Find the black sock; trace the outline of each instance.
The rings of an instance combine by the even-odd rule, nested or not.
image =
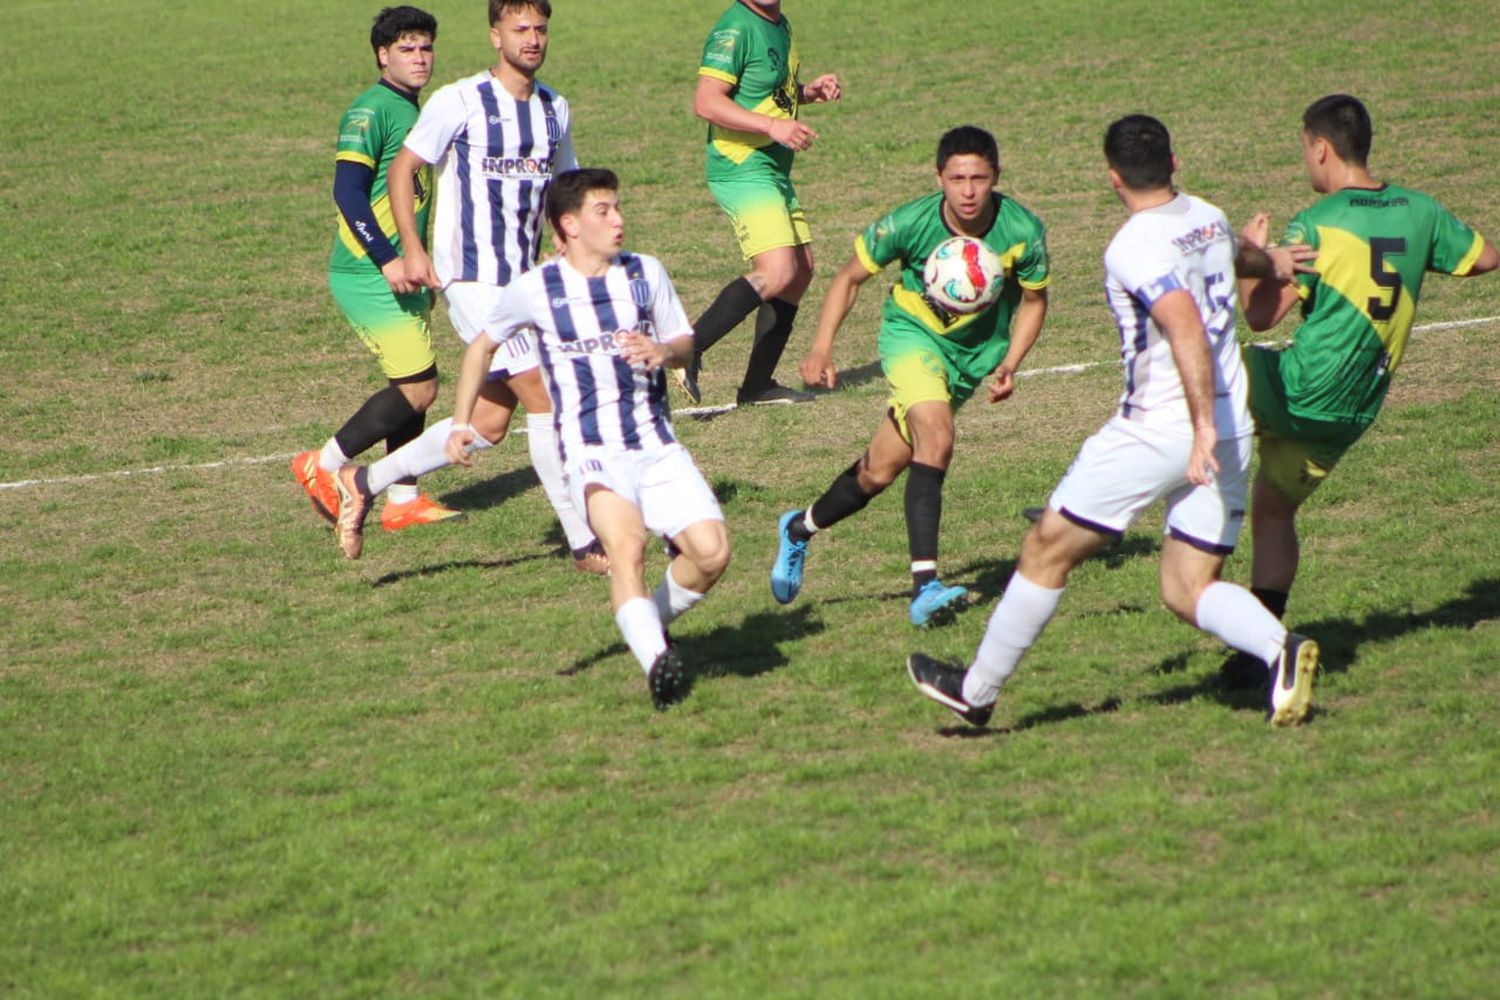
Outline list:
[[[908,467],[905,494],[905,511],[912,571],[914,595],[928,582],[937,578],[936,564],[942,504],[942,489],[946,471],[929,465],[914,462]],[[922,569],[915,568],[918,563],[924,564]]]
[[[368,398],[358,411],[335,433],[335,440],[345,456],[352,459],[382,439],[386,438],[413,418],[420,415],[397,386],[388,385]]]
[[[798,305],[780,299],[773,299],[760,306],[756,318],[755,338],[740,391],[742,395],[756,395],[771,385],[776,368],[787,345],[798,310]]]
[[[863,509],[875,495],[864,491],[858,483],[859,462],[855,462],[835,479],[827,491],[805,511],[803,519],[794,519],[789,528],[789,533],[795,538],[804,539],[811,536],[802,522],[809,516],[819,530],[829,527]]]
[[[1289,597],[1289,592],[1269,589],[1252,587],[1251,592],[1259,601],[1279,619],[1283,618]]]
[[[701,355],[736,327],[753,311],[761,306],[761,296],[743,275],[725,286],[714,301],[694,324],[695,352]]]

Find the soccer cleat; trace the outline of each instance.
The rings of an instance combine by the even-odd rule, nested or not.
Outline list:
[[[1033,524],[1038,523],[1043,516],[1047,508],[1043,506],[1027,506],[1022,509],[1021,514],[1024,519]]]
[[[386,532],[395,532],[417,525],[464,519],[466,515],[463,511],[449,508],[438,503],[424,494],[420,494],[413,500],[402,503],[392,503],[388,499],[383,508],[380,524]]]
[[[913,653],[906,659],[909,676],[920,692],[929,699],[947,708],[966,722],[977,727],[985,727],[993,714],[994,705],[976,706],[967,702],[963,695],[963,687],[966,670],[960,666],[942,663],[920,653]]]
[[[601,543],[596,539],[585,548],[574,552],[573,563],[574,570],[604,577],[610,576],[610,561],[604,551]]]
[[[647,679],[653,705],[659,711],[679,702],[687,696],[691,685],[690,678],[671,644],[654,660],[647,675]]]
[[[788,529],[793,520],[802,515],[801,511],[794,510],[783,514],[778,523],[778,545],[776,559],[770,575],[771,590],[775,599],[782,604],[788,604],[796,598],[802,583],[808,540],[798,540],[791,537]]]
[[[1312,690],[1319,663],[1319,647],[1314,640],[1296,633],[1288,632],[1281,652],[1271,669],[1271,678],[1268,717],[1273,727],[1281,727],[1299,724],[1304,720],[1310,707]]]
[[[672,369],[672,373],[679,388],[693,405],[701,404],[702,398],[701,390],[697,381],[701,370],[701,361],[699,355],[695,352],[689,363],[684,367]]]
[[[315,511],[323,518],[331,523],[336,523],[339,509],[339,499],[332,474],[322,469],[319,460],[319,451],[313,450],[298,454],[291,460],[291,469],[295,478],[307,494]]]
[[[920,628],[947,622],[966,605],[966,588],[959,586],[947,586],[935,579],[927,582],[919,591],[912,601],[910,607],[910,619],[913,625]]]
[[[737,394],[736,401],[738,406],[759,405],[780,405],[812,402],[816,397],[812,393],[794,389],[774,381],[760,390],[747,391],[742,388]]]
[[[360,467],[353,465],[345,465],[333,476],[340,501],[339,513],[335,527],[335,536],[341,551],[350,560],[358,560],[362,552],[364,522],[369,512],[371,500],[359,487],[357,477]]]

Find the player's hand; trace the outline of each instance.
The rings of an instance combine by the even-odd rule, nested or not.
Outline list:
[[[829,353],[814,350],[809,352],[799,366],[799,373],[807,386],[821,386],[831,390],[837,388],[838,371],[836,366]]]
[[[801,103],[814,104],[835,101],[841,99],[841,84],[836,74],[829,73],[821,75],[809,83],[802,86]]]
[[[404,263],[406,279],[412,284],[413,289],[424,287],[436,290],[441,289],[441,283],[437,278],[431,258],[423,250],[415,249],[408,252],[402,259]]]
[[[1255,214],[1239,231],[1239,237],[1246,242],[1256,247],[1265,248],[1269,237],[1269,215],[1263,212]]]
[[[1285,283],[1295,280],[1297,273],[1316,273],[1316,268],[1309,263],[1315,260],[1318,255],[1317,250],[1306,244],[1292,244],[1267,248],[1266,252],[1272,263],[1276,280]]]
[[[1015,386],[1015,373],[1009,368],[1003,365],[997,368],[989,385],[989,402],[993,404],[1007,399],[1013,394]]]
[[[795,151],[803,151],[809,149],[818,135],[815,130],[801,122],[790,119],[773,119],[768,130],[769,137],[779,144]]]
[[[409,294],[421,287],[408,279],[403,260],[398,257],[386,263],[381,269],[382,274],[393,292],[399,295]]]
[[[471,445],[475,442],[475,433],[469,425],[455,423],[445,444],[445,453],[451,463],[467,467],[473,467],[474,461]]]
[[[668,352],[666,346],[639,332],[619,332],[616,337],[622,348],[622,353],[628,363],[635,367],[643,367],[649,372],[663,365],[668,359]]]
[[[1217,431],[1211,424],[1195,428],[1187,472],[1189,481],[1196,485],[1206,485],[1212,482],[1219,469],[1214,453],[1217,443]]]

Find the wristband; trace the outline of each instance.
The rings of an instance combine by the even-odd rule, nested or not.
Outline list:
[[[450,429],[450,434],[457,432],[472,431],[472,426],[467,423],[452,422]]]

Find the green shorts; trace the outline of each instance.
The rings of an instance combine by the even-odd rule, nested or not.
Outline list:
[[[887,321],[881,327],[878,344],[882,370],[891,388],[889,404],[903,438],[910,442],[905,414],[918,403],[935,401],[948,403],[955,411],[972,396],[1003,359],[1008,343],[999,342],[971,356],[957,355],[941,350],[932,335],[914,328],[909,329]]]
[[[1249,402],[1259,441],[1260,475],[1288,499],[1300,503],[1310,497],[1328,476],[1351,445],[1361,436],[1368,426],[1349,422],[1315,420],[1297,416],[1289,411],[1280,370],[1280,351],[1247,345],[1243,352],[1249,383]]]
[[[360,339],[375,356],[387,379],[397,379],[419,374],[437,363],[432,347],[429,322],[432,295],[426,290],[404,295],[396,295],[379,272],[361,273],[329,271],[329,286],[335,300]]]
[[[805,245],[811,242],[810,228],[789,176],[768,168],[747,171],[743,176],[709,181],[710,191],[731,222],[743,256],[748,260],[768,250]]]

